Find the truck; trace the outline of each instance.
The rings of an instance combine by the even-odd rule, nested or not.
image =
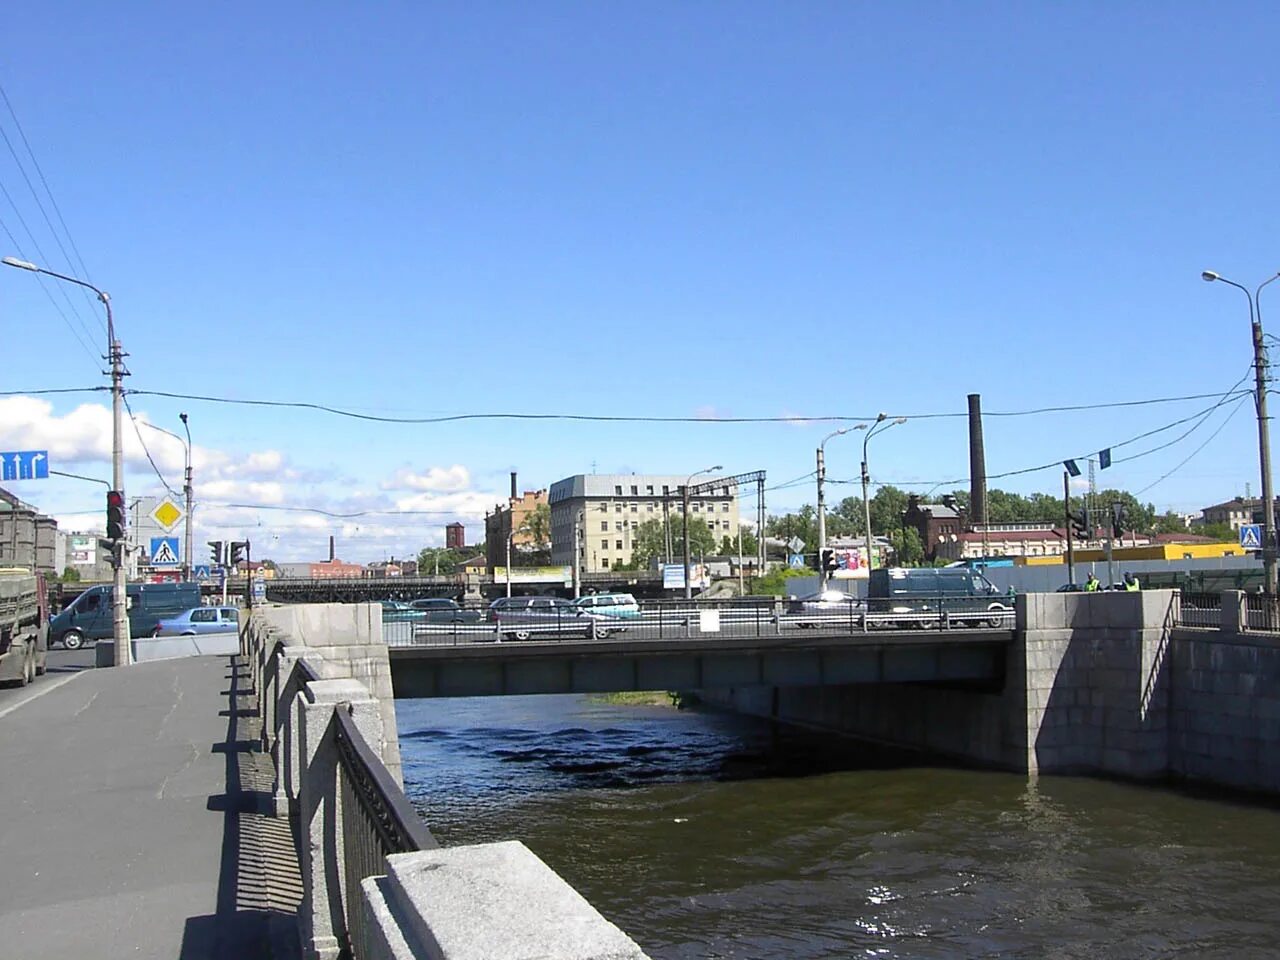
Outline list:
[[[49,622],[49,643],[61,643],[66,649],[78,649],[87,641],[113,637],[113,621],[112,610],[113,586],[97,585],[87,589]],[[126,586],[126,605],[131,637],[135,638],[151,636],[161,619],[173,618],[184,611],[201,605],[200,587],[197,583],[133,583]]]
[[[46,584],[42,573],[24,568],[0,568],[0,681],[8,685],[25,685],[45,673],[49,623],[49,610]]]

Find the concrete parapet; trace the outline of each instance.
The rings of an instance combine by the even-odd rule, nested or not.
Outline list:
[[[363,881],[366,914],[374,937],[374,956],[365,960],[409,960],[428,957],[443,960],[491,960],[550,957],[560,960],[643,960],[646,956],[634,941],[604,917],[574,889],[519,842],[513,841],[393,855],[386,857],[387,876]]]

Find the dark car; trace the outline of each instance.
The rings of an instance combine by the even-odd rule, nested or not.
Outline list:
[[[1084,588],[1082,585],[1074,583],[1067,583],[1057,588],[1055,592],[1084,592]]]
[[[481,612],[474,610],[468,610],[460,606],[456,601],[446,598],[425,598],[412,601],[409,607],[423,615],[419,622],[434,623],[471,624],[481,622]]]

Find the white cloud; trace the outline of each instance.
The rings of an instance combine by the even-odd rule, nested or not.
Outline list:
[[[457,464],[447,467],[430,467],[423,473],[416,473],[407,467],[399,469],[390,479],[382,483],[382,490],[414,490],[438,492],[453,492],[466,490],[470,486],[471,480],[470,473],[466,467]]]

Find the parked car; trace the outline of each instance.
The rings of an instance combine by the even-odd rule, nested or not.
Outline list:
[[[461,624],[478,623],[482,619],[480,611],[465,609],[452,599],[446,598],[423,598],[411,602],[410,606],[412,610],[421,613],[426,623],[448,623]]]
[[[510,597],[499,597],[490,603],[483,618],[489,621],[496,621],[501,613],[506,612],[512,613],[524,611],[548,611],[561,607],[571,606],[571,601],[557,597],[535,596],[514,596]]]
[[[640,608],[633,595],[626,593],[599,593],[581,597],[572,601],[572,605],[586,612],[603,616],[623,618],[639,618]]]
[[[414,621],[424,621],[426,616],[424,611],[414,609],[409,603],[401,601],[385,600],[380,601],[382,611],[382,619],[383,623]]]
[[[943,615],[953,623],[982,624],[995,628],[1009,623],[1013,608],[1012,599],[1003,594],[979,572],[961,567],[947,568],[880,568],[870,571],[868,583],[868,606],[871,613],[888,613],[900,618],[897,622],[902,626],[930,626],[940,623]]]
[[[1082,585],[1074,583],[1067,583],[1057,588],[1055,592],[1084,592],[1084,588]]]
[[[159,620],[152,633],[154,637],[175,636],[187,636],[200,634],[235,631],[239,628],[238,609],[231,607],[200,606],[186,610],[176,617]]]

